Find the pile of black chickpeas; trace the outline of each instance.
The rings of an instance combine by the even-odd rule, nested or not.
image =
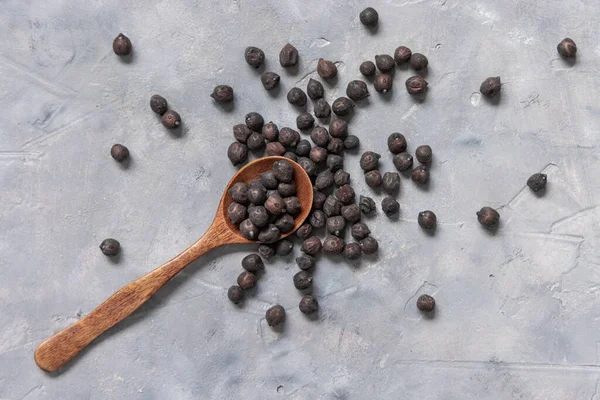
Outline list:
[[[318,299],[309,293],[313,283],[313,274],[319,254],[342,255],[349,261],[358,260],[362,254],[373,255],[378,251],[378,243],[361,216],[375,213],[376,205],[372,198],[360,194],[357,202],[349,173],[344,170],[344,151],[355,151],[361,143],[358,137],[348,133],[348,124],[344,118],[353,112],[355,103],[370,97],[367,82],[352,79],[347,85],[346,96],[337,98],[329,105],[322,82],[310,78],[305,91],[296,86],[289,90],[286,97],[291,105],[304,109],[310,97],[314,113],[302,112],[296,117],[296,129],[285,127],[280,128],[273,122],[266,123],[258,112],[250,112],[245,117],[245,123],[233,126],[234,141],[228,148],[227,155],[233,166],[246,163],[250,152],[260,157],[263,151],[269,156],[283,156],[299,164],[312,180],[314,187],[313,205],[309,219],[294,233],[301,241],[301,254],[295,260],[300,271],[293,276],[294,286],[304,294],[299,303],[299,310],[307,315],[319,311]],[[264,268],[263,259],[291,255],[295,244],[289,239],[279,240],[281,235],[293,230],[295,218],[303,208],[297,197],[292,166],[287,162],[277,162],[272,171],[266,171],[257,181],[235,184],[228,193],[234,200],[228,210],[228,216],[246,238],[262,242],[257,253],[248,255],[240,261],[244,270],[238,277],[237,284],[229,288],[227,296],[235,304],[242,303],[246,291],[256,286],[258,276]],[[380,153],[365,151],[359,159],[366,184],[374,190],[382,189],[387,195],[381,203],[382,212],[391,218],[397,217],[401,207],[394,197],[400,191],[401,175],[397,172],[410,171],[411,180],[418,185],[428,185],[433,152],[429,145],[416,147],[415,156],[420,165],[414,166],[413,156],[407,152],[407,140],[401,133],[395,132],[389,135],[387,143],[396,171],[381,174],[379,167]],[[373,79],[373,88],[383,96],[392,89],[394,67],[408,64],[417,74],[408,78],[404,85],[411,96],[425,96],[429,84],[424,78],[429,62],[425,55],[412,52],[407,46],[398,46],[393,55],[381,54],[360,64],[359,70],[362,75]],[[161,117],[161,124],[168,129],[179,129],[182,123],[180,115],[169,107],[166,99],[157,94],[150,98],[150,108]],[[478,222],[487,229],[498,229],[500,215],[495,209],[485,206],[476,213]],[[482,81],[479,90],[482,95],[490,99],[501,95],[501,78],[491,76]],[[289,42],[280,51],[279,62],[283,69],[298,65],[299,51]],[[319,58],[316,71],[320,78],[329,81],[339,76],[336,62]],[[118,56],[129,57],[133,49],[129,37],[121,33],[113,40],[113,50]],[[433,211],[425,210],[417,215],[418,226],[430,233],[436,232],[437,217]],[[260,68],[266,59],[262,49],[251,46],[245,49],[244,58],[251,67]],[[380,21],[376,9],[368,7],[358,14],[360,22],[368,29],[375,29]],[[228,85],[217,85],[211,95],[215,102],[228,103],[234,100],[234,89]],[[265,317],[268,324],[273,327],[285,321],[285,308],[276,304],[267,310]],[[534,193],[543,194],[546,188],[547,175],[535,172],[525,183]],[[577,47],[573,39],[565,38],[556,46],[560,56],[567,59],[575,59]],[[260,78],[265,90],[274,90],[282,78],[275,71],[264,71]],[[100,249],[107,256],[116,257],[122,246],[116,239],[108,238],[101,243]],[[129,148],[118,143],[111,147],[110,154],[118,163],[126,163],[130,156]],[[424,293],[417,299],[417,308],[424,312],[433,312],[435,305],[434,298]],[[347,243],[343,237],[347,229],[355,241]],[[336,118],[329,123],[328,129],[320,125],[332,117],[332,111]],[[309,135],[311,141],[304,139],[298,131]],[[318,235],[323,229],[326,234],[323,240]]]

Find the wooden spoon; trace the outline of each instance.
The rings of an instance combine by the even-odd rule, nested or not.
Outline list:
[[[273,156],[255,160],[239,170],[227,185],[220,202],[213,222],[204,235],[182,253],[151,272],[127,285],[114,294],[95,309],[75,323],[52,336],[39,345],[34,354],[35,361],[40,368],[49,372],[57,370],[72,359],[97,337],[134,312],[172,278],[200,256],[215,248],[228,244],[253,243],[242,236],[237,226],[233,225],[227,217],[226,212],[233,199],[227,194],[230,187],[239,182],[248,182],[259,177],[261,173],[271,169],[275,161],[288,160],[295,169],[295,180],[297,187],[297,195],[302,206],[301,214],[295,218],[295,225],[293,230],[281,236],[286,238],[302,224],[308,215],[312,206],[313,196],[312,182],[301,166],[286,158]]]

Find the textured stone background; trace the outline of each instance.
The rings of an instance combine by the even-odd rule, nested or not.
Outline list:
[[[359,2],[233,0],[214,2],[176,1],[40,1],[4,1],[0,13],[0,131],[0,398],[5,399],[365,399],[600,399],[600,329],[599,130],[600,47],[596,42],[600,11],[595,1],[439,0],[372,1],[382,20],[376,34],[358,24]],[[362,139],[362,150],[382,151],[382,170],[393,168],[384,140],[393,130],[406,134],[413,152],[418,144],[430,143],[435,153],[430,189],[421,191],[405,178],[402,183],[400,220],[393,222],[380,215],[369,224],[382,245],[378,256],[351,266],[341,260],[321,259],[314,279],[321,307],[318,320],[307,319],[296,309],[300,297],[290,279],[296,270],[292,257],[270,263],[255,295],[239,310],[226,301],[226,290],[240,271],[239,261],[251,248],[240,247],[216,250],[187,269],[130,319],[102,337],[60,373],[45,374],[33,362],[33,350],[45,338],[80,318],[119,288],[164,262],[193,242],[208,226],[223,188],[235,170],[225,159],[232,128],[248,111],[257,111],[282,126],[293,125],[298,112],[284,100],[293,85],[304,87],[320,56],[339,61],[339,83],[326,86],[329,101],[344,92],[347,81],[359,78],[358,65],[378,53],[391,53],[400,43],[428,55],[430,91],[423,104],[410,99],[402,84],[411,71],[397,70],[393,93],[385,98],[373,93],[351,119],[351,131]],[[243,62],[243,48],[257,44],[268,54],[267,68],[282,74],[282,91],[268,95],[262,88],[258,74]],[[180,137],[165,131],[147,105],[153,93],[162,93],[186,123]],[[494,237],[478,227],[474,212],[484,204],[500,208],[502,227]],[[490,104],[476,92],[482,79],[499,74],[504,83],[500,104]],[[300,50],[301,62],[295,75],[281,69],[277,61],[278,51],[288,40]],[[234,86],[237,100],[231,110],[214,105],[208,94],[221,82]],[[264,311],[275,302],[285,306],[289,318],[281,334],[265,325]],[[125,63],[113,54],[110,43],[121,30],[133,40],[134,58]],[[418,210],[433,209],[441,222],[434,238],[422,233],[415,222]],[[565,35],[574,38],[580,49],[575,66],[558,59],[555,46]],[[434,295],[439,305],[434,319],[423,319],[414,309],[415,298],[424,291]],[[549,188],[545,197],[537,199],[525,186],[526,177],[539,170],[549,174]],[[124,247],[121,259],[113,263],[99,252],[98,243],[107,236],[118,238]],[[125,171],[109,157],[109,148],[116,141],[129,146],[133,163]],[[345,158],[358,192],[367,193],[355,154]]]

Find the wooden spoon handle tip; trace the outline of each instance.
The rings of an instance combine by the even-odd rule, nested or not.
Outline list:
[[[176,257],[155,270],[123,287],[95,309],[78,321],[52,336],[39,345],[34,354],[35,363],[45,371],[52,372],[62,367],[78,354],[97,337],[130,315],[144,303],[171,279],[193,261],[210,250],[227,243],[215,240],[212,234],[215,230],[210,229],[207,233],[192,246]]]

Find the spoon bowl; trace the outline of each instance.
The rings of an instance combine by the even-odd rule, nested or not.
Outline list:
[[[248,164],[239,170],[229,182],[219,203],[214,220],[204,235],[188,248],[174,258],[152,271],[122,288],[96,308],[76,322],[42,342],[35,351],[34,358],[37,365],[45,371],[52,372],[65,365],[96,338],[134,312],[172,278],[202,255],[213,249],[224,245],[238,243],[260,243],[256,241],[251,241],[242,236],[238,227],[231,223],[225,212],[232,201],[227,191],[236,183],[241,182],[247,183],[259,177],[261,173],[271,169],[275,161],[286,160],[294,167],[298,198],[302,206],[302,211],[295,219],[294,229],[281,237],[287,237],[300,227],[308,215],[312,206],[313,190],[311,180],[300,165],[286,158],[273,156],[259,159]]]
[[[276,161],[284,160],[289,162],[294,168],[294,176],[297,189],[297,196],[302,206],[302,210],[300,214],[294,218],[294,227],[291,231],[281,235],[281,239],[290,235],[301,226],[309,214],[312,207],[313,193],[313,187],[310,178],[301,166],[292,160],[278,156],[271,156],[252,161],[248,164],[239,170],[229,182],[225,190],[215,219],[220,216],[225,222],[229,230],[235,234],[240,240],[238,243],[258,243],[247,239],[240,233],[239,228],[231,222],[227,216],[227,210],[233,199],[228,194],[230,188],[237,183],[241,182],[246,183],[258,178],[262,173],[272,169],[273,165]]]

